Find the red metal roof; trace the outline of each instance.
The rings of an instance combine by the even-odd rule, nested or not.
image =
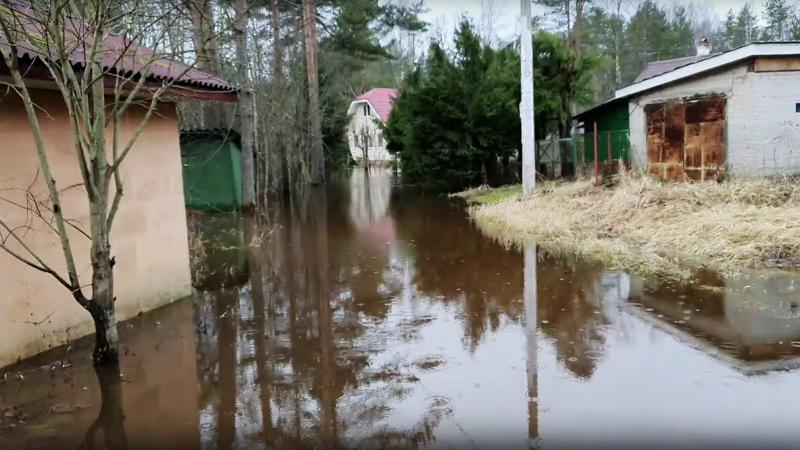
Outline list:
[[[223,79],[205,72],[173,59],[158,55],[152,49],[142,45],[137,45],[131,40],[121,36],[110,34],[104,40],[105,48],[97,54],[102,55],[100,63],[103,69],[127,77],[146,76],[148,80],[174,82],[175,86],[203,91],[223,91],[229,94],[238,89]],[[23,2],[14,2],[14,13],[9,19],[16,26],[24,27],[26,34],[33,36],[44,36],[41,23],[37,19],[38,13]],[[78,43],[68,57],[73,66],[78,69],[83,69],[86,65],[86,55],[91,52],[87,47],[90,43],[80,38],[89,33],[84,24],[74,19],[70,24],[72,28],[71,33]],[[31,45],[26,39],[16,41],[20,57],[32,59],[48,57],[40,46]],[[0,31],[0,44],[8,44],[6,36]],[[184,88],[183,92],[173,92],[179,96],[192,96]],[[79,45],[82,41],[87,45]]]
[[[367,101],[377,113],[383,122],[387,122],[393,107],[395,99],[398,95],[399,90],[391,88],[374,88],[358,96],[355,100],[356,102],[363,101]]]

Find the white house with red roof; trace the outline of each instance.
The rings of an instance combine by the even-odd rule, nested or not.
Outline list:
[[[373,88],[355,98],[348,109],[349,123],[347,133],[352,158],[362,164],[375,165],[384,165],[394,160],[393,156],[388,153],[383,135],[382,126],[388,122],[398,90],[390,88]]]

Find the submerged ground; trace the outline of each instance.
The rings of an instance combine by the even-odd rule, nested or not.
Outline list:
[[[574,260],[551,258],[531,244],[522,251],[509,250],[483,235],[470,221],[461,201],[394,190],[388,174],[359,172],[289,208],[274,209],[269,225],[258,227],[228,216],[193,216],[192,251],[197,289],[194,296],[122,324],[122,373],[95,372],[89,362],[89,342],[81,341],[0,371],[0,448],[237,448],[524,448],[535,445],[552,448],[587,445],[699,447],[713,443],[731,448],[796,445],[800,415],[800,378],[794,370],[800,360],[800,307],[793,290],[800,277],[790,272],[763,272],[730,280],[704,272],[703,288],[645,280]]]

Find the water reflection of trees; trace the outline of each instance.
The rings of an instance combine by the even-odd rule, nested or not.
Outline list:
[[[587,379],[592,376],[596,367],[596,359],[603,353],[605,344],[604,328],[610,323],[601,304],[602,300],[598,289],[602,271],[598,268],[568,260],[558,260],[551,258],[545,258],[538,267],[539,301],[538,310],[541,330],[554,342],[558,360],[573,374],[580,378]]]
[[[250,279],[245,285],[218,290],[197,304],[208,324],[201,325],[200,358],[209,360],[200,379],[210,386],[202,391],[213,394],[201,397],[201,423],[204,445],[225,448],[264,442],[271,446],[284,448],[347,447],[363,442],[412,447],[431,440],[438,416],[435,411],[425,415],[417,426],[407,430],[390,430],[380,424],[391,405],[413,385],[402,374],[370,366],[370,354],[387,343],[377,341],[366,347],[355,344],[358,339],[368,339],[360,318],[383,319],[391,304],[384,299],[400,288],[388,286],[383,276],[389,263],[389,245],[357,239],[359,230],[348,216],[345,197],[333,190],[327,202],[324,193],[318,190],[275,213],[270,237],[261,248],[246,250]],[[368,403],[355,401],[356,393],[373,392]],[[358,442],[351,442],[350,429],[359,435]],[[363,432],[374,427],[372,434]]]
[[[462,208],[446,206],[440,198],[420,198],[413,194],[397,193],[391,204],[391,214],[397,224],[399,237],[412,245],[411,250],[415,266],[415,287],[417,291],[446,303],[452,303],[463,308],[465,339],[470,349],[474,351],[487,333],[498,330],[504,316],[517,321],[522,315],[522,258],[520,254],[508,251],[497,243],[488,239],[469,223]]]

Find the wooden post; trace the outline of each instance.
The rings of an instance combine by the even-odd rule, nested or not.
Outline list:
[[[535,188],[536,179],[534,105],[533,56],[533,48],[531,8],[531,0],[521,0],[521,12],[520,16],[521,26],[521,95],[520,111],[522,134],[522,166],[523,190],[524,196],[530,196]]]
[[[599,173],[598,150],[598,129],[597,124],[598,123],[594,122],[593,136],[594,158],[594,163],[595,185],[599,187]]]
[[[611,140],[611,136],[610,132],[607,132],[607,160],[606,162],[607,166],[607,170],[608,170],[610,174],[613,169],[612,168],[612,153]]]

